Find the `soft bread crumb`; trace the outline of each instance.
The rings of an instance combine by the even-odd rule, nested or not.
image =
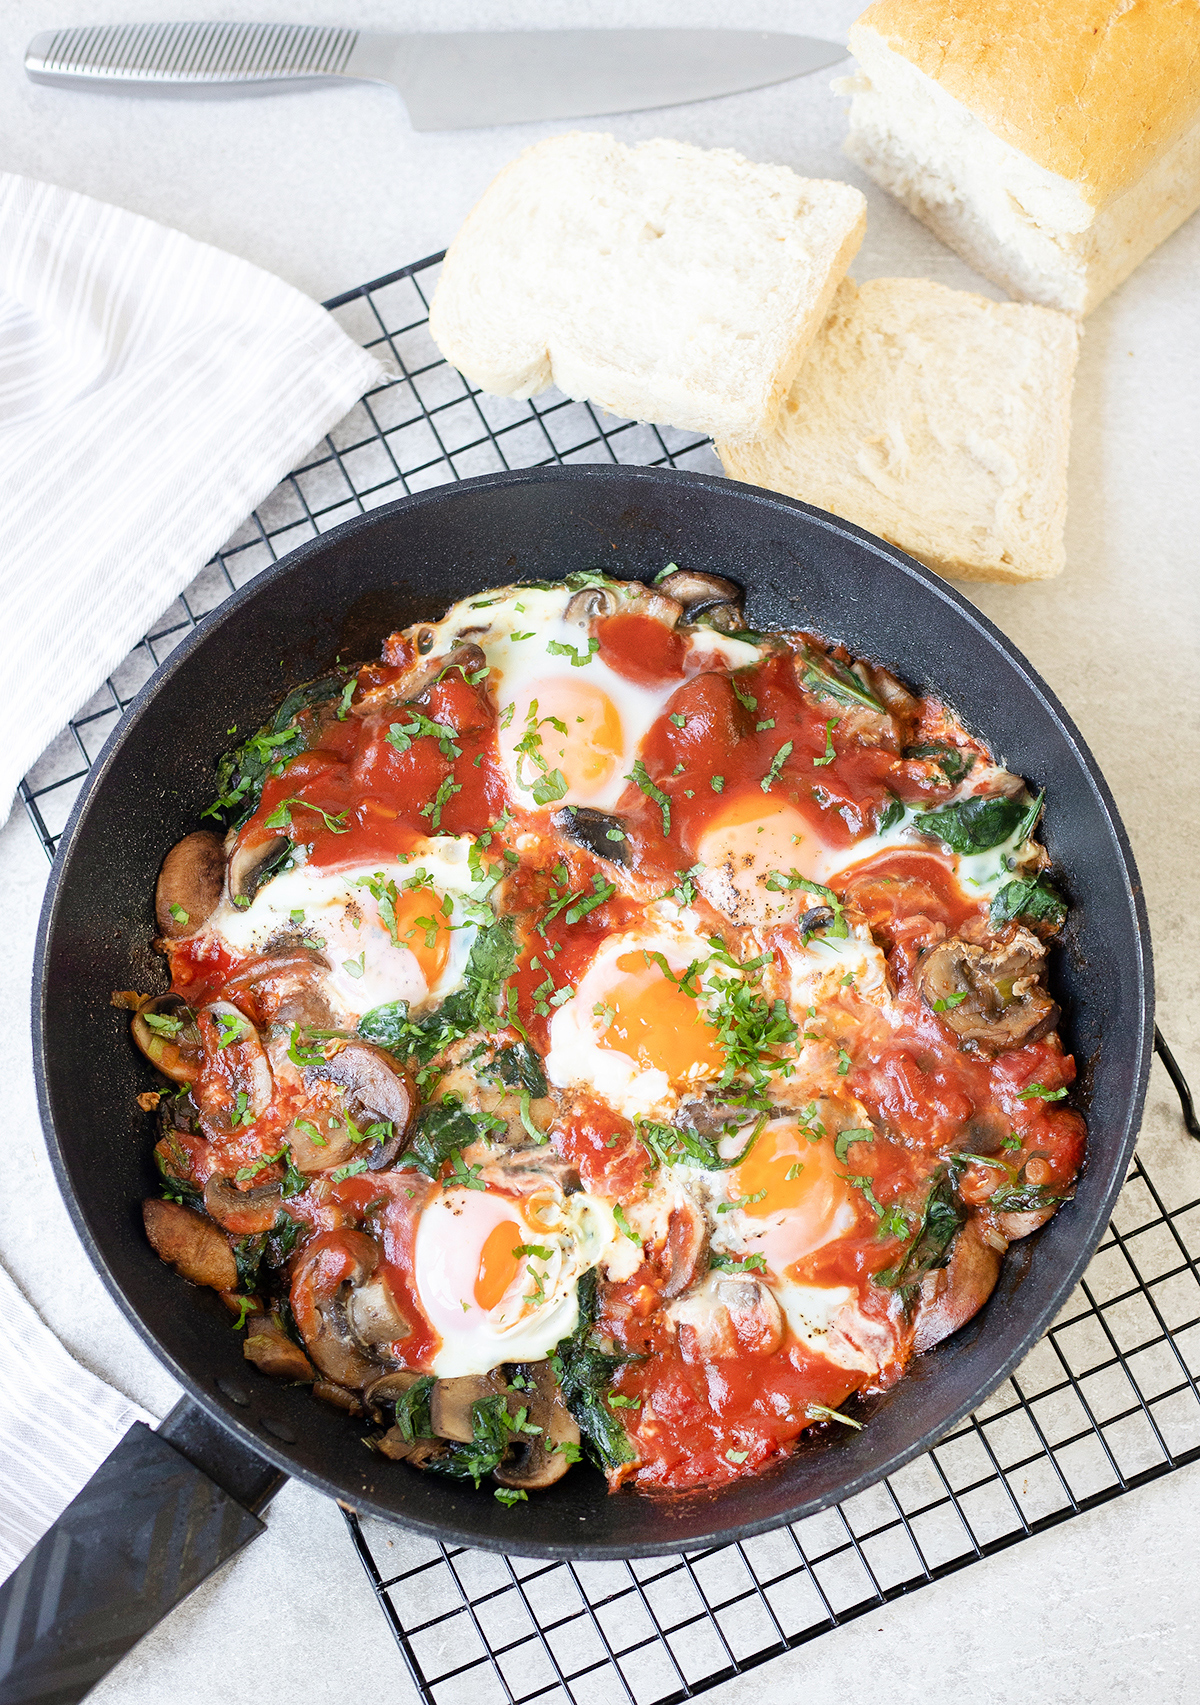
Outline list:
[[[533,145],[502,170],[468,217],[447,255],[430,312],[430,330],[441,352],[472,383],[493,394],[528,398],[556,383],[570,397],[589,400],[616,414],[739,440],[766,431],[865,233],[865,199],[845,183],[802,179],[785,167],[755,164],[734,153],[660,139],[629,148],[606,134],[572,133]]]
[[[717,444],[725,469],[733,477],[780,491],[860,525],[951,578],[1016,582],[1053,577],[1063,569],[1071,393],[1080,332],[1073,317],[1041,307],[1001,304],[921,279],[876,279],[858,287],[847,278],[791,388],[774,430],[754,445]]]

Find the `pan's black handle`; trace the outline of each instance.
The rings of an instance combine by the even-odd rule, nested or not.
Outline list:
[[[286,1478],[222,1428],[187,1398],[182,1400],[155,1432],[137,1422],[11,1577],[0,1586],[0,1705],[74,1705],[134,1644],[209,1575],[265,1528],[258,1514]]]

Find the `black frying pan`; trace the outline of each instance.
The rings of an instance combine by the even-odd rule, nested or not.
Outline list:
[[[599,1558],[699,1548],[765,1530],[851,1496],[926,1449],[1004,1380],[1060,1310],[1103,1232],[1133,1151],[1150,1060],[1152,991],[1148,932],[1137,872],[1109,791],[1081,738],[1049,689],[999,632],[939,578],[861,530],[794,501],[704,476],[634,468],[581,466],[488,476],[392,503],[298,549],[206,618],[143,689],[94,767],[63,839],[42,916],[34,991],[35,1058],[47,1144],[74,1223],[115,1299],[190,1396],[159,1433],[126,1441],[149,1501],[139,1517],[114,1458],[102,1507],[150,1533],[158,1481],[177,1468],[176,1500],[196,1499],[210,1538],[179,1557],[152,1603],[114,1610],[113,1655],[92,1659],[92,1680],[169,1605],[258,1527],[251,1516],[286,1472],[348,1503],[449,1541],[545,1557]],[[154,878],[167,848],[196,825],[232,727],[256,727],[292,683],[373,654],[389,629],[440,616],[451,601],[479,588],[590,567],[647,579],[671,561],[741,580],[751,625],[812,628],[946,698],[1007,766],[1048,791],[1044,838],[1073,906],[1054,970],[1091,1136],[1077,1196],[1036,1236],[1012,1247],[991,1302],[965,1329],[924,1357],[878,1407],[864,1431],[802,1449],[776,1470],[720,1490],[663,1500],[607,1495],[600,1475],[582,1467],[514,1511],[459,1484],[382,1460],[363,1449],[357,1424],[298,1388],[279,1388],[246,1363],[221,1302],[167,1271],[145,1241],[138,1204],[155,1189],[150,1137],[132,1099],[152,1075],[127,1038],[127,1016],[107,1006],[110,989],[164,987],[163,963],[151,949]],[[85,1554],[97,1500],[90,1488],[75,1520],[79,1588],[57,1618],[63,1629],[94,1605]],[[34,1600],[50,1566],[36,1554],[23,1569]],[[68,1690],[0,1692],[0,1699],[79,1697]],[[126,1589],[108,1570],[110,1602]]]

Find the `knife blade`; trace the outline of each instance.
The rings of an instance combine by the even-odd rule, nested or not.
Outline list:
[[[715,29],[636,29],[390,34],[308,26],[225,23],[161,23],[68,28],[39,34],[28,44],[25,72],[36,83],[69,88],[169,96],[244,96],[364,80],[396,86],[418,131],[469,128],[528,121],[590,117],[687,103],[779,83],[837,63],[848,51],[837,43],[786,33]]]

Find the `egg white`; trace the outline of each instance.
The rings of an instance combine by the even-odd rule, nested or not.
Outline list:
[[[415,1012],[439,1002],[460,985],[482,910],[479,889],[468,864],[471,841],[439,836],[402,861],[378,861],[331,870],[309,867],[301,849],[291,869],[283,870],[260,888],[248,909],[235,908],[226,897],[209,927],[235,951],[245,954],[259,952],[282,933],[302,929],[306,940],[318,945],[331,967],[321,987],[346,1022],[354,1022],[377,1006],[405,1000]],[[406,944],[394,945],[368,888],[359,884],[380,874],[400,887],[424,872],[432,879],[435,893],[453,897],[452,929],[446,962],[432,987],[428,986],[416,956]],[[304,914],[299,924],[292,919],[293,912]]]
[[[575,994],[554,1012],[549,1029],[549,1049],[543,1062],[547,1078],[555,1087],[586,1089],[627,1118],[668,1116],[681,1098],[663,1070],[644,1067],[637,1059],[615,1047],[601,1045],[607,1026],[603,1010],[607,993],[623,976],[615,961],[627,954],[661,953],[676,976],[694,962],[708,963],[713,951],[709,943],[682,923],[660,916],[646,924],[605,938],[578,984]],[[704,976],[735,974],[723,967],[714,967]],[[701,1088],[706,1079],[698,1076],[694,1087]]]
[[[545,1358],[579,1324],[578,1286],[581,1276],[599,1263],[611,1278],[627,1277],[631,1259],[620,1246],[624,1243],[637,1262],[641,1258],[618,1228],[610,1203],[582,1191],[565,1197],[546,1191],[531,1199],[485,1190],[442,1190],[434,1195],[421,1214],[414,1245],[414,1283],[423,1311],[442,1340],[430,1367],[439,1378],[484,1373],[506,1361],[535,1361]],[[548,1252],[546,1256],[526,1254],[501,1300],[490,1309],[481,1307],[474,1293],[483,1246],[496,1225],[512,1223],[515,1249],[523,1244]]]

